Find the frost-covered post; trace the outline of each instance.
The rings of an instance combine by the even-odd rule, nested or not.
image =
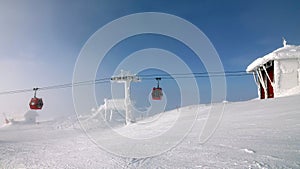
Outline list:
[[[130,72],[128,71],[124,71],[122,69],[120,75],[116,76],[111,78],[111,80],[119,83],[125,83],[125,101],[124,99],[126,112],[125,123],[128,124],[134,122],[135,122],[135,118],[133,114],[132,113],[132,107],[130,97],[130,86],[131,82],[139,82],[140,80],[138,76],[130,74]]]

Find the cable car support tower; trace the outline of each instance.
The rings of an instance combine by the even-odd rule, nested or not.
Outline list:
[[[132,74],[128,71],[121,70],[121,73],[117,76],[113,76],[111,79],[111,81],[120,83],[124,83],[125,85],[125,98],[124,102],[126,111],[125,116],[125,123],[126,125],[135,122],[135,118],[132,112],[132,106],[130,98],[130,86],[131,82],[139,82],[141,81],[139,77],[135,75]]]

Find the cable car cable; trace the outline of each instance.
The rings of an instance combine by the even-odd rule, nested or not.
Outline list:
[[[160,77],[161,79],[172,80],[170,79],[189,78],[195,78],[216,77],[223,77],[223,76],[227,77],[248,76],[253,74],[249,74],[244,71],[225,71],[223,72],[204,72],[188,73],[168,74],[155,74],[137,75],[143,80],[152,80],[156,78],[156,77]],[[69,83],[54,85],[50,86],[40,87],[37,89],[42,90],[60,89],[67,88],[77,86],[92,85],[94,84],[109,83],[111,78],[102,78],[100,79],[92,80],[77,82],[73,83]],[[32,88],[30,89],[25,89],[15,90],[0,92],[0,95],[14,94],[21,93],[32,92]]]

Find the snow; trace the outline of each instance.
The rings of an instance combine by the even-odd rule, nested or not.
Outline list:
[[[193,111],[200,110],[195,124],[190,132],[177,146],[159,155],[142,158],[129,157],[123,157],[106,152],[93,142],[91,140],[81,128],[76,116],[52,121],[41,122],[38,124],[16,124],[6,125],[0,129],[0,168],[10,169],[21,168],[39,169],[48,168],[64,168],[68,169],[87,168],[93,169],[104,168],[239,168],[300,168],[300,103],[299,105],[300,95],[293,96],[264,100],[253,100],[233,103],[231,102],[226,102],[223,116],[218,128],[211,138],[205,144],[200,144],[199,139],[199,135],[207,118],[211,105],[197,105],[185,107],[162,113],[126,126],[117,126],[113,129],[119,133],[128,137],[133,137],[137,139],[147,139],[151,136],[155,137],[165,131],[169,129],[177,118],[178,113],[183,113],[186,118],[193,115]],[[93,131],[98,134],[98,137],[106,137],[107,141],[121,149],[126,147],[109,135],[105,136],[102,125],[94,126]],[[136,149],[132,148],[132,152],[149,151],[163,145],[171,144],[173,137],[163,140],[159,140],[154,144],[158,147],[150,147],[150,149]],[[94,119],[94,122],[99,122],[98,118],[103,118],[94,114],[89,120]],[[185,131],[180,129],[174,134],[181,134]],[[186,123],[185,118],[180,121],[175,121],[182,124]]]
[[[246,152],[246,153],[250,153],[251,154],[255,153],[255,151],[250,149],[245,148],[245,149],[242,150]]]
[[[261,58],[259,58],[254,61],[247,67],[246,71],[249,72],[255,71],[257,67],[260,67],[266,63],[271,60],[288,59],[293,59],[298,58],[299,60],[300,56],[300,46],[288,45],[285,46],[280,48],[268,54]]]
[[[282,91],[276,95],[278,96],[276,97],[284,97],[294,95],[299,95],[300,93],[300,86],[295,86],[297,87],[294,87],[290,89]]]

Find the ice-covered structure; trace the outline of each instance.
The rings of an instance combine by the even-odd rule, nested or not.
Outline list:
[[[105,120],[107,120],[110,121],[112,120],[113,112],[125,111],[126,109],[125,104],[125,100],[123,99],[104,99],[104,106],[103,104],[104,112],[104,116]],[[110,113],[110,115],[109,115],[108,114],[109,111]],[[108,115],[109,117],[109,120],[108,119]],[[118,113],[119,115],[121,114],[119,113]],[[100,108],[101,110],[101,107]]]
[[[39,114],[35,111],[27,111],[24,115],[25,121],[23,122],[32,124],[36,123],[36,119],[38,115]]]
[[[253,73],[255,81],[258,87],[258,92],[259,98],[263,99],[283,96],[295,94],[300,93],[300,46],[288,45],[284,39],[283,43],[283,47],[279,48],[276,50],[262,57],[257,59],[248,66],[246,71],[249,73]]]

